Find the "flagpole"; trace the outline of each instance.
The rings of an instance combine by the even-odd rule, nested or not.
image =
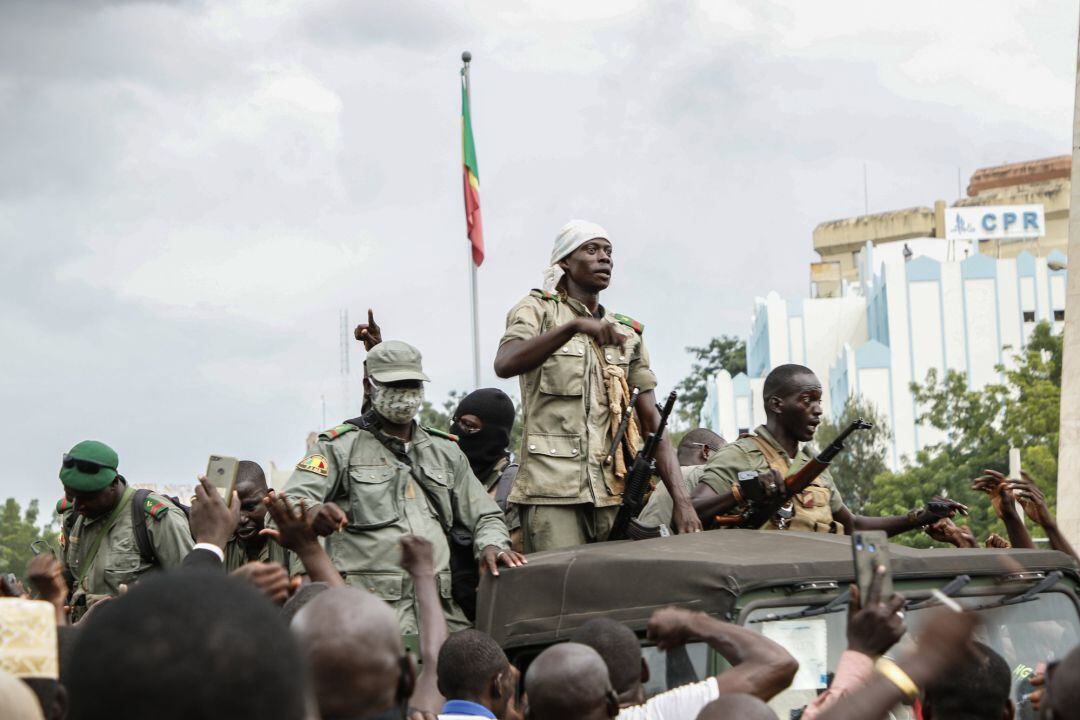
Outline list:
[[[467,255],[470,273],[470,286],[473,357],[473,390],[480,388],[480,353],[479,330],[478,298],[477,268],[472,255],[472,243],[470,238]],[[470,51],[464,51],[461,56],[464,65],[463,72],[466,93],[470,110],[472,106],[469,67],[470,69],[471,55]]]

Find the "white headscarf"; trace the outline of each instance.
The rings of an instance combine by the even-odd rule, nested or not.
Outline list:
[[[582,220],[572,220],[561,228],[555,239],[549,267],[545,269],[542,289],[548,292],[554,292],[557,284],[563,274],[562,269],[556,264],[588,241],[599,238],[610,240],[606,230],[597,224]]]

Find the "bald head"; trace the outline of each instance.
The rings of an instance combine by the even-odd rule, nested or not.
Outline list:
[[[586,720],[597,720],[616,716],[620,710],[608,676],[608,670],[601,656],[592,648],[576,643],[563,643],[547,648],[529,666],[525,680],[528,720],[559,720],[570,717]]]
[[[777,720],[777,716],[765,702],[756,697],[746,694],[721,694],[718,698],[705,706],[697,716],[697,720],[729,720],[734,717],[743,720]]]
[[[720,435],[709,429],[700,427],[688,431],[679,444],[677,451],[678,462],[682,466],[692,466],[704,464],[708,459],[710,453],[719,449],[727,443]]]
[[[347,717],[368,715],[391,709],[410,694],[412,682],[411,668],[402,668],[404,652],[395,612],[385,602],[369,593],[353,588],[330,588],[314,598],[297,613],[291,625],[308,665],[320,714],[324,717]]]

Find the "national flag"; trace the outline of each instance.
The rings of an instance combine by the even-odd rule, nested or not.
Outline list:
[[[478,167],[472,129],[468,90],[466,78],[467,69],[461,70],[462,88],[463,181],[465,212],[467,224],[467,234],[472,245],[472,255],[475,266],[480,266],[484,258],[484,247],[479,195]]]

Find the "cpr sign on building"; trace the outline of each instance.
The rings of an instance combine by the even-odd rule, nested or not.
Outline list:
[[[945,209],[945,222],[946,238],[950,240],[1018,240],[1045,236],[1045,225],[1044,208],[1042,204],[1023,205],[979,206],[967,207],[950,207]]]

